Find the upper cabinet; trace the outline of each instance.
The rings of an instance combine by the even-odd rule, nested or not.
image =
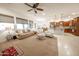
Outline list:
[[[71,33],[75,35],[79,36],[79,17],[77,17],[69,21],[65,22],[64,21],[64,26],[70,27],[70,29],[64,29],[64,32]]]

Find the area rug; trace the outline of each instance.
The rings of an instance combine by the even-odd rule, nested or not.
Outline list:
[[[1,51],[1,56],[16,56],[23,55],[23,51],[22,50],[18,48],[18,49],[12,46],[13,47],[10,47]]]

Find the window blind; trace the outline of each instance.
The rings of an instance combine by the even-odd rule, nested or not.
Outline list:
[[[5,15],[1,15],[0,13],[0,23],[14,23],[14,18],[10,16]]]
[[[16,23],[19,24],[17,23],[24,24],[28,24],[28,20],[27,19],[17,18],[16,19]]]

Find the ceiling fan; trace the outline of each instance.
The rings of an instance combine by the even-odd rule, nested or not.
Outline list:
[[[26,5],[32,8],[26,11],[28,11],[29,12],[33,10],[35,10],[33,11],[37,14],[38,9],[39,11],[43,11],[43,9],[42,8],[38,8],[39,3],[37,3],[33,4],[33,6],[27,3],[23,3]]]

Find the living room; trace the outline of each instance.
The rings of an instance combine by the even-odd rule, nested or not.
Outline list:
[[[79,45],[78,47],[79,39],[78,41],[79,37],[79,8],[76,6],[79,6],[79,4],[77,3],[0,3],[0,50],[1,56],[70,56],[74,55],[78,56],[79,54]],[[12,51],[9,51],[10,50]]]

